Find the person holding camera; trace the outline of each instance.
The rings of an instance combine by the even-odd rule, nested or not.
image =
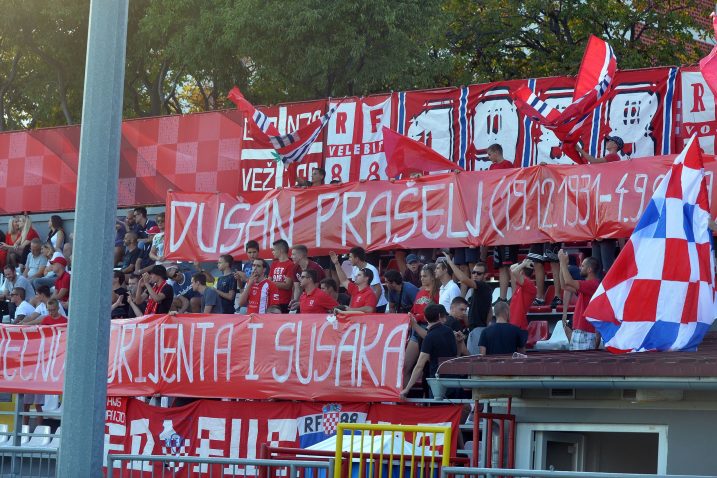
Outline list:
[[[384,277],[388,291],[389,313],[409,313],[413,305],[418,291],[417,287],[408,281],[404,281],[399,271],[393,270],[389,270],[385,272]]]
[[[527,258],[520,263],[514,264],[510,267],[511,281],[512,287],[514,291],[510,302],[510,323],[517,326],[523,330],[527,330],[528,326],[527,313],[537,295],[537,289],[535,283],[531,278],[533,273],[533,261]]]

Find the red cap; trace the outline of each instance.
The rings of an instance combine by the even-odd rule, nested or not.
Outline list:
[[[149,234],[157,234],[161,232],[160,228],[157,226],[153,226],[146,231]]]
[[[61,264],[66,267],[67,265],[67,261],[64,257],[60,256],[58,256],[50,261],[50,264],[58,263]]]

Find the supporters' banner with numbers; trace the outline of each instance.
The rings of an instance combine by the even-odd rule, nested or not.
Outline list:
[[[165,249],[169,259],[211,261],[223,253],[242,258],[245,242],[257,240],[262,252],[267,258],[273,241],[282,238],[293,244],[304,244],[316,255],[345,251],[354,246],[361,246],[371,251],[399,248],[462,247],[468,246],[592,240],[596,238],[628,237],[653,193],[675,157],[664,156],[600,164],[575,166],[557,165],[427,176],[418,179],[395,181],[373,181],[304,189],[287,189],[272,191],[256,202],[246,203],[224,194],[168,193]],[[712,159],[706,166],[712,195],[711,179],[717,165]]]
[[[149,406],[138,400],[109,397],[105,436],[105,467],[107,454],[157,455],[171,457],[224,458],[261,458],[261,446],[297,448],[305,448],[335,435],[338,423],[373,423],[384,422],[407,425],[450,425],[453,429],[453,449],[455,449],[461,410],[461,405],[426,407],[407,404],[395,405],[373,405],[345,402],[332,403],[312,402],[260,402],[244,403],[201,400],[182,407],[164,408]],[[167,472],[176,477],[195,476],[199,473],[216,476],[258,476],[258,470],[252,466],[192,464],[176,462],[154,463],[138,460],[116,464],[125,473],[132,472],[132,476],[153,476]],[[407,441],[415,440],[417,446],[425,446],[441,455],[444,446],[438,435],[436,443],[431,443],[430,436],[419,434],[407,437]]]
[[[375,401],[398,399],[402,384],[402,371],[409,320],[405,315],[381,314],[337,318],[333,316],[308,314],[286,315],[154,315],[141,318],[112,321],[108,370],[108,394],[120,396],[132,396],[161,394],[175,396],[259,399],[285,399]],[[0,329],[0,391],[54,393],[62,393],[66,337],[66,326],[5,326]]]
[[[339,104],[337,112],[333,115],[325,131],[326,143],[324,149],[325,155],[326,183],[336,180],[342,182],[365,179],[369,180],[387,179],[385,170],[386,164],[383,144],[382,127],[390,127],[392,123],[392,108],[394,103],[391,96],[381,95],[362,98],[353,98]]]

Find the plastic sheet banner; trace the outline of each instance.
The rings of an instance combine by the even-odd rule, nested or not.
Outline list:
[[[267,402],[242,403],[201,400],[179,408],[160,408],[147,405],[139,400],[108,396],[105,435],[105,466],[107,466],[107,453],[119,454],[171,456],[209,458],[260,458],[261,448],[264,444],[273,447],[305,448],[335,436],[338,423],[376,423],[383,422],[406,425],[449,425],[453,427],[453,437],[457,439],[461,405],[423,407],[408,404],[385,405],[344,402]],[[115,466],[131,472],[133,476],[154,476],[168,470],[174,477],[195,476],[199,473],[216,476],[258,476],[258,470],[250,466],[193,464],[174,462],[158,463],[137,460],[130,462],[116,462]],[[415,441],[417,446],[435,447],[439,457],[444,447],[439,434],[435,443],[430,442],[431,437],[418,434],[406,438]]]
[[[216,397],[256,399],[382,401],[398,399],[402,384],[402,372],[409,320],[406,315],[387,314],[354,316],[347,318],[311,314],[250,316],[189,314],[185,315],[156,315],[139,318],[112,321],[108,371],[108,395],[123,396],[163,395],[193,397]],[[66,326],[11,326],[0,327],[0,392],[62,393],[66,337]]]
[[[168,223],[165,244],[170,259],[211,261],[223,253],[242,258],[247,240],[257,240],[266,258],[273,242],[281,238],[292,244],[304,244],[315,255],[344,251],[354,246],[361,246],[371,251],[399,248],[424,248],[576,241],[629,236],[655,189],[675,157],[663,156],[619,162],[577,166],[557,165],[494,171],[464,172],[430,176],[404,181],[371,181],[304,189],[286,189],[271,191],[255,203],[242,202],[225,194],[169,193],[166,206]],[[714,194],[711,183],[716,164],[711,158],[707,164],[710,195]],[[717,203],[713,200],[713,213]]]
[[[235,193],[240,180],[241,114],[236,111],[224,111],[180,116],[169,116],[123,122],[118,185],[118,204],[122,207],[144,204],[162,204],[167,190],[204,191]],[[79,154],[80,126],[0,133],[0,215],[25,211],[36,212],[74,210]]]

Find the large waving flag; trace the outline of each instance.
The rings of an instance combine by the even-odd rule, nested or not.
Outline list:
[[[715,292],[714,269],[709,223],[709,199],[702,159],[697,141],[693,136],[653,195],[628,242],[606,275],[585,311],[585,316],[601,334],[609,351],[615,352],[695,350],[715,319]]]
[[[614,78],[617,67],[616,58],[612,49],[606,42],[594,36],[590,36],[580,67],[574,90],[572,103],[561,113],[541,100],[526,86],[510,93],[517,107],[522,113],[551,131],[562,141],[563,152],[577,163],[585,162],[574,148],[580,138],[580,130],[594,109],[603,100]]]
[[[700,70],[706,82],[713,93],[717,96],[717,46],[715,46],[708,56],[700,60],[699,64]],[[715,33],[715,37],[717,38],[717,16],[713,13],[711,16],[712,19],[713,29]]]
[[[431,172],[462,169],[459,165],[450,161],[428,146],[398,133],[384,126],[382,129],[383,133],[383,144],[387,162],[386,173],[388,177],[394,178],[402,174],[405,176],[414,173]]]
[[[271,123],[266,115],[255,108],[242,94],[238,88],[234,87],[227,96],[245,115],[250,116],[256,125],[268,138],[277,153],[277,160],[281,160],[285,165],[301,161],[309,151],[311,146],[317,138],[321,131],[326,125],[340,103],[332,105],[329,110],[322,117],[291,133],[281,135],[276,127]]]

